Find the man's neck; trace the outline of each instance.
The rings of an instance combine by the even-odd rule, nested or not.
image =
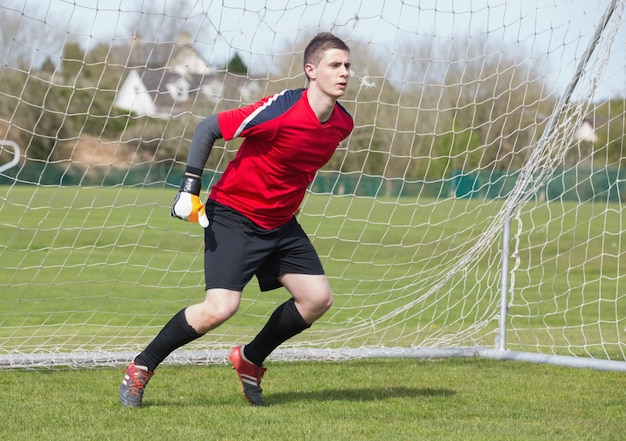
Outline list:
[[[336,99],[327,95],[323,93],[315,87],[309,87],[307,92],[307,96],[309,104],[316,115],[321,122],[325,122],[331,117],[336,101]]]

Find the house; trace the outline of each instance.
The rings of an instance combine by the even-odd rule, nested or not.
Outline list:
[[[252,102],[259,98],[261,87],[257,82],[246,77],[231,75],[225,72],[214,72],[203,58],[189,44],[185,44],[171,57],[167,67],[131,69],[126,76],[114,99],[113,106],[140,116],[161,117],[168,117],[173,114],[189,110],[197,103],[205,102],[214,104],[224,98],[224,94],[234,95],[227,98],[244,102]]]

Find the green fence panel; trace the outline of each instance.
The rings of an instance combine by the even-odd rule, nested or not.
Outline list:
[[[357,173],[344,173],[321,171],[316,177],[310,188],[313,193],[372,197],[441,198],[449,197],[499,199],[506,198],[515,187],[520,171],[491,171],[469,172],[454,170],[449,177],[438,180],[388,178]],[[131,167],[103,166],[94,166],[87,169],[82,167],[32,161],[27,161],[0,174],[0,185],[24,184],[50,186],[145,186],[178,187],[184,172],[184,166],[171,164],[155,164]],[[626,170],[617,168],[603,168],[595,169],[578,167],[569,169],[555,169],[549,179],[531,197],[541,199],[581,202],[596,201],[617,202],[626,200]],[[209,188],[222,174],[218,172],[206,171],[203,176],[204,187]]]

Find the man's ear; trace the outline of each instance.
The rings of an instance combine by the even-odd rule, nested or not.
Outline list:
[[[315,79],[315,66],[310,63],[306,63],[304,67],[305,74],[306,74],[310,81]]]

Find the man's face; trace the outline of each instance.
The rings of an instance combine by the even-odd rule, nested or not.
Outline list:
[[[350,74],[350,56],[349,52],[339,49],[330,49],[325,51],[316,67],[309,63],[305,67],[306,72],[311,81],[311,85],[317,88],[325,94],[336,99],[344,95]]]

